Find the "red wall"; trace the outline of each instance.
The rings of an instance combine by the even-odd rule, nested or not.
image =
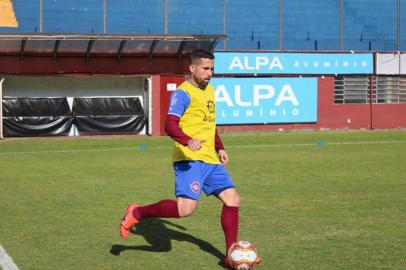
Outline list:
[[[185,75],[173,76],[160,76],[156,75],[158,76],[153,76],[152,83],[153,93],[152,102],[153,112],[152,121],[157,123],[153,124],[152,135],[166,135],[164,128],[165,121],[167,113],[169,106],[169,98],[173,91],[168,91],[168,84],[176,84],[178,87],[185,79]]]
[[[374,104],[372,107],[373,128],[378,129],[385,129],[402,128],[406,128],[406,104]]]
[[[318,77],[318,119],[317,123],[295,124],[271,124],[265,125],[261,124],[255,125],[232,125],[218,126],[219,132],[252,131],[294,130],[346,129],[374,129],[397,128],[406,128],[406,104],[334,104],[334,76]],[[160,111],[154,113],[158,115],[154,119],[160,122],[159,127],[153,134],[158,135],[165,135],[163,127],[167,110],[170,93],[166,89],[167,83],[177,83],[178,86],[184,80],[184,76],[155,76],[160,78],[160,87],[152,90],[159,91],[162,98],[154,103],[159,103]]]
[[[184,74],[188,69],[189,61],[187,57],[183,57],[180,62],[176,56],[154,56],[150,62],[147,56],[123,56],[119,63],[118,58],[114,56],[92,55],[87,62],[84,56],[64,55],[59,55],[56,62],[53,57],[48,55],[36,56],[38,55],[31,55],[22,59],[16,55],[0,55],[0,74],[19,75],[32,75],[36,74],[41,75],[79,74],[96,74],[100,75],[107,74],[133,75],[174,74]]]
[[[161,105],[160,99],[161,101],[161,76],[157,75],[155,75],[151,77],[152,96],[151,99],[151,113],[150,111],[151,117],[151,135],[155,136],[159,135],[163,135],[161,133],[161,121],[160,117]]]
[[[370,104],[334,104],[334,77],[325,77],[324,79],[319,77],[318,82],[318,123],[314,124],[312,129],[353,129],[370,128],[371,121],[370,114]]]

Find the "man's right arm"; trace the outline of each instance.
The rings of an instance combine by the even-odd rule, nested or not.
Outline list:
[[[187,147],[187,144],[192,138],[187,135],[180,129],[179,124],[180,119],[189,105],[190,103],[190,98],[187,93],[182,90],[177,90],[171,94],[168,112],[165,123],[165,132],[175,141]]]
[[[172,139],[181,144],[185,146],[187,146],[188,141],[192,139],[192,138],[187,135],[180,129],[179,125],[180,117],[176,115],[168,114],[166,118],[165,125],[165,131]]]

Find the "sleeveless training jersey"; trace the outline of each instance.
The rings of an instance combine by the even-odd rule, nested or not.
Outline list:
[[[177,88],[184,91],[188,96],[190,101],[183,113],[183,115],[180,115],[179,127],[185,134],[194,139],[201,139],[206,141],[201,143],[202,147],[199,151],[193,151],[175,141],[173,159],[174,162],[188,160],[197,160],[212,164],[221,164],[215,150],[215,132],[216,128],[215,109],[215,91],[212,85],[210,84],[203,90],[195,86],[186,80]],[[172,100],[171,102],[176,102],[176,100]],[[171,108],[168,113],[171,114]]]

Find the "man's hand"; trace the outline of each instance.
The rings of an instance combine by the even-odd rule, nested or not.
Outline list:
[[[220,150],[218,151],[219,157],[221,162],[226,165],[228,162],[228,155],[226,151],[224,150]]]
[[[187,142],[187,146],[193,151],[195,151],[200,150],[202,146],[201,144],[205,142],[206,142],[206,140],[198,139],[192,139]]]

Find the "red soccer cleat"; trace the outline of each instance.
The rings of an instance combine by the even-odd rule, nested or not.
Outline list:
[[[232,268],[227,256],[224,258],[224,266],[228,268]]]
[[[138,220],[134,217],[132,213],[135,208],[139,207],[139,205],[134,204],[130,204],[127,208],[124,214],[124,216],[120,224],[120,234],[123,239],[124,239],[128,238],[131,228],[135,225],[139,223],[139,220]]]

